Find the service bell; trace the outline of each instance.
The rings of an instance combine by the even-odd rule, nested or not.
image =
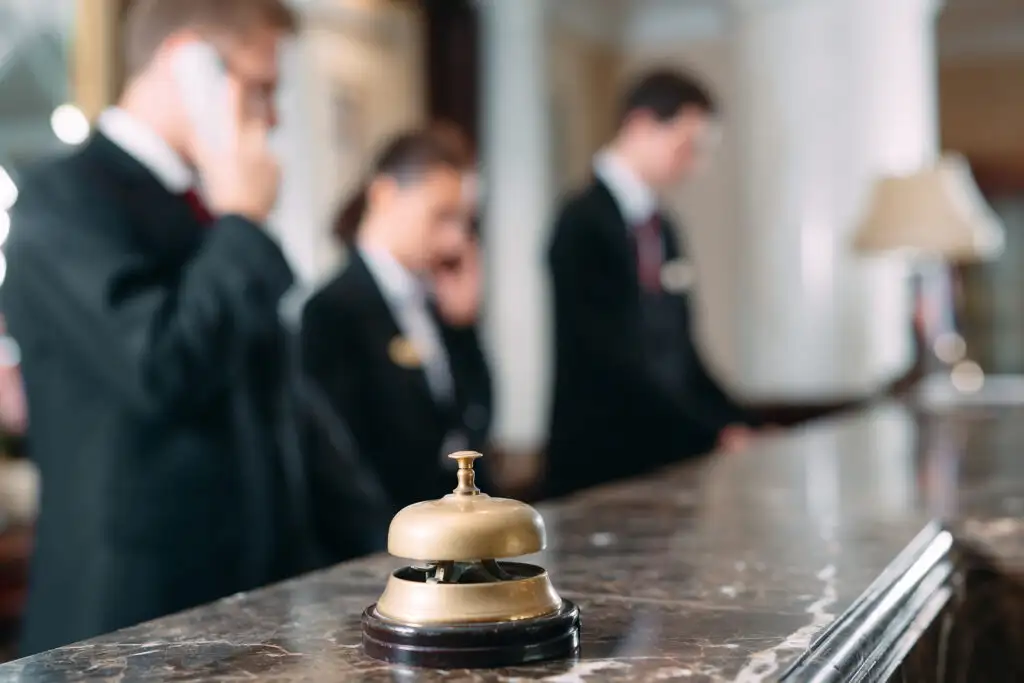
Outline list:
[[[579,648],[579,610],[574,604],[559,597],[543,567],[505,560],[541,551],[546,543],[543,519],[533,507],[518,501],[487,496],[476,487],[473,466],[480,453],[460,452],[448,456],[458,462],[458,487],[441,499],[413,504],[400,511],[391,522],[388,538],[388,553],[415,562],[392,573],[378,602],[363,613],[363,644],[366,654],[388,662],[438,668],[463,668],[509,666],[535,661],[576,656]]]

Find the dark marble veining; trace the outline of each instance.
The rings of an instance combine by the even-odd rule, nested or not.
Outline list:
[[[549,529],[550,550],[529,560],[547,566],[560,593],[579,604],[584,615],[581,660],[494,671],[423,671],[390,666],[367,659],[360,650],[359,614],[378,596],[389,571],[401,562],[385,557],[373,557],[210,606],[0,667],[0,681],[136,680],[141,681],[404,681],[408,680],[501,681],[768,681],[781,679],[852,606],[934,517],[951,520],[960,537],[974,539],[1013,565],[1024,561],[1024,428],[1024,406],[925,415],[893,405],[771,437],[744,454],[682,464],[649,477],[600,488],[541,507]],[[917,624],[922,640],[932,623]]]

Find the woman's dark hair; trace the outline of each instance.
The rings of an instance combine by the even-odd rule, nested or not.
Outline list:
[[[404,133],[389,142],[376,159],[364,184],[342,207],[334,223],[333,233],[346,245],[354,242],[367,207],[369,186],[376,177],[389,176],[401,185],[413,184],[423,179],[426,174],[440,167],[450,168],[462,171],[471,165],[468,148],[461,136],[454,135],[449,127],[417,130]]]

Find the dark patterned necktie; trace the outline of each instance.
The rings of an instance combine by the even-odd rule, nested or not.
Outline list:
[[[662,288],[661,283],[661,272],[664,257],[663,250],[661,218],[656,213],[650,219],[634,228],[634,233],[636,244],[638,280],[642,290],[649,292],[660,292]]]
[[[204,226],[208,226],[213,223],[214,217],[194,188],[188,190],[182,195],[184,199],[188,204],[198,222]]]

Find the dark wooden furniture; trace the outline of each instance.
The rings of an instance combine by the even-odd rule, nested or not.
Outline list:
[[[481,107],[480,80],[480,28],[475,3],[470,0],[422,0],[421,4],[426,22],[426,58],[424,62],[429,118],[434,121],[445,121],[458,126],[470,140],[474,148],[479,148],[479,123]]]

